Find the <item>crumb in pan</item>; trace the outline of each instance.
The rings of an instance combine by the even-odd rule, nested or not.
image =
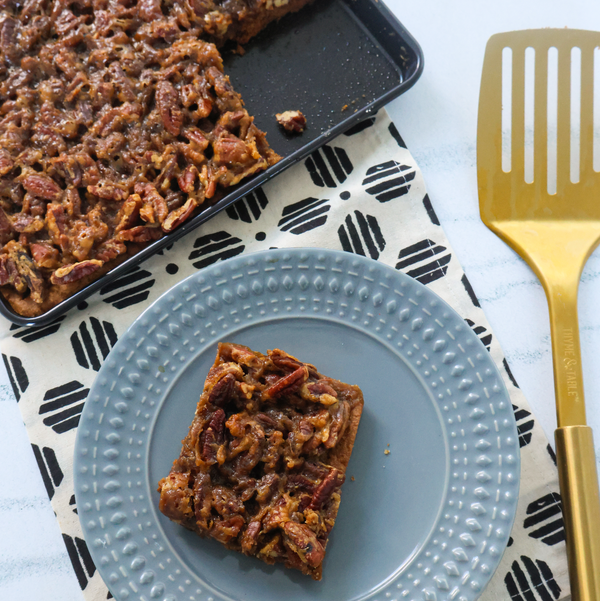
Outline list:
[[[293,133],[302,133],[306,127],[307,122],[306,118],[302,112],[298,110],[291,110],[276,114],[277,123],[287,131]]]

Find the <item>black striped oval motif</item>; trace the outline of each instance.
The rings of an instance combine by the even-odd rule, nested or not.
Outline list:
[[[353,170],[353,166],[346,152],[343,148],[325,145],[316,150],[306,159],[305,164],[313,182],[316,186],[334,188],[345,181],[347,177]]]
[[[310,197],[284,207],[278,226],[282,231],[291,233],[297,235],[304,233],[325,224],[327,220],[327,213],[331,207],[328,199],[318,199]]]
[[[39,415],[48,415],[43,420],[44,424],[50,427],[59,434],[66,432],[74,428],[78,425],[83,408],[85,400],[89,392],[89,388],[85,388],[83,384],[74,380],[58,387],[48,390],[45,394],[39,409]]]
[[[429,238],[408,246],[400,251],[398,257],[399,260],[395,267],[424,284],[427,284],[440,278],[446,275],[449,263],[451,259],[451,253],[447,251],[446,247],[437,244]]]
[[[110,304],[117,309],[122,309],[146,300],[150,294],[150,290],[156,281],[150,272],[138,266],[101,289],[99,295],[107,297],[102,299],[105,303]]]
[[[192,261],[193,266],[199,269],[211,264],[224,260],[242,253],[245,247],[242,240],[224,231],[220,231],[197,238],[194,243],[194,249],[187,258]]]
[[[535,539],[539,539],[547,545],[551,546],[556,544],[565,540],[565,532],[562,511],[562,503],[560,495],[556,492],[552,492],[534,501],[528,505],[526,512],[528,516],[524,521],[523,526],[526,530],[529,530],[528,535]]]
[[[377,259],[385,247],[386,243],[376,218],[370,215],[365,215],[356,209],[352,214],[347,215],[343,223],[338,229],[338,234],[343,250]]]
[[[61,323],[67,316],[63,315],[48,324],[43,326],[29,327],[22,327],[15,324],[11,325],[10,330],[15,332],[12,336],[15,338],[20,339],[27,343],[30,343],[48,336],[58,331],[62,324]]]
[[[471,328],[478,337],[488,352],[492,341],[492,333],[487,333],[487,329],[483,326],[478,326],[471,320],[466,317],[465,321]]]
[[[524,447],[530,443],[532,438],[532,432],[534,425],[534,420],[531,416],[530,412],[524,409],[522,409],[513,404],[512,406],[517,424],[517,426],[520,448]]]
[[[78,330],[73,333],[70,338],[72,347],[76,357],[78,364],[87,369],[91,368],[95,371],[99,371],[102,363],[109,353],[111,349],[117,341],[117,335],[112,324],[106,321],[100,322],[96,317],[91,317],[88,322],[84,321],[80,323]]]
[[[50,499],[54,496],[56,488],[60,485],[64,477],[64,475],[61,469],[53,449],[49,447],[43,447],[41,450],[38,445],[32,444],[33,452],[47,492]]]
[[[89,581],[95,573],[96,569],[86,544],[85,541],[77,537],[72,537],[63,533],[63,539],[81,589],[85,589]]]
[[[511,571],[506,574],[504,581],[508,592],[512,601],[554,601],[559,598],[561,590],[555,580],[552,572],[547,563],[542,560],[533,560],[521,554],[520,561],[514,561],[511,566]]]
[[[28,377],[20,359],[18,357],[12,356],[8,357],[7,355],[2,354],[3,359],[15,397],[18,402],[21,398],[21,394],[25,392],[29,385]]]
[[[258,220],[268,204],[268,199],[261,187],[252,192],[226,209],[227,215],[234,220],[240,220],[246,223],[251,223]]]
[[[372,167],[367,170],[365,178],[362,183],[367,193],[374,196],[379,202],[384,203],[407,194],[411,186],[409,182],[413,180],[416,174],[415,168],[410,166],[401,164],[393,160],[391,160]]]

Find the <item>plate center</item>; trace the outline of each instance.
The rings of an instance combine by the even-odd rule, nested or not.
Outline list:
[[[267,601],[336,600],[361,599],[380,587],[400,570],[405,569],[411,558],[427,540],[441,506],[448,479],[448,451],[438,409],[421,380],[398,353],[365,332],[335,321],[307,317],[273,320],[230,332],[226,339],[264,353],[267,349],[280,348],[304,361],[315,364],[321,373],[361,387],[366,402],[342,494],[338,518],[328,544],[322,582],[314,582],[308,577],[282,566],[271,566],[228,550],[215,541],[203,539],[173,523],[157,511],[156,483],[167,474],[191,422],[204,380],[216,354],[216,345],[211,345],[188,364],[165,397],[152,433],[148,459],[153,505],[165,536],[180,559],[200,581],[229,598]]]

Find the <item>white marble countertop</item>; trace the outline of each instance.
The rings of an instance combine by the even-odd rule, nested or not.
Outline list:
[[[411,3],[387,0],[388,5],[419,42],[425,54],[425,71],[415,87],[388,106],[388,110],[422,170],[435,211],[477,295],[508,360],[513,373],[549,438],[553,438],[555,419],[548,313],[543,290],[528,266],[480,223],[476,181],[476,118],[483,53],[488,38],[494,33],[526,28],[563,27],[600,30],[600,5],[594,0],[505,0],[496,3],[489,0],[421,0]],[[79,601],[83,599],[72,569],[25,431],[3,364],[0,373],[0,556],[0,598],[4,601]],[[600,359],[595,351],[600,345],[600,312],[595,310],[600,298],[600,253],[593,254],[583,274],[579,304],[585,386],[589,424],[595,429],[597,455],[600,460],[600,402]]]

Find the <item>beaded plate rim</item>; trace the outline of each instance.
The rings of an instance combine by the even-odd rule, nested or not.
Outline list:
[[[149,541],[141,531],[152,526],[147,481],[138,464],[126,485],[139,488],[133,512],[122,490],[120,467],[124,429],[133,418],[139,439],[129,438],[128,462],[144,465],[160,400],[192,358],[228,332],[267,320],[314,316],[346,324],[378,338],[386,347],[396,343],[395,351],[412,368],[439,408],[450,460],[442,503],[433,527],[422,547],[376,590],[360,597],[374,600],[473,601],[481,594],[498,566],[508,540],[515,514],[519,488],[520,456],[517,431],[510,399],[497,367],[473,331],[443,299],[412,278],[381,263],[350,253],[320,249],[275,249],[239,256],[210,266],[181,281],[147,308],[120,338],[105,361],[88,396],[78,429],[74,455],[75,492],[81,525],[94,562],[116,599],[161,599],[165,601],[214,601],[225,597],[198,578],[196,584],[158,526]],[[213,316],[222,329],[196,330],[199,347],[194,347],[193,329]],[[140,386],[151,379],[150,392],[138,402]],[[258,310],[244,317],[234,308],[241,304]],[[108,551],[119,565],[120,576],[105,561]],[[145,550],[148,545],[157,546],[160,560]],[[468,490],[457,485],[461,479],[474,481]],[[159,361],[164,370],[152,371],[151,363]],[[175,566],[170,573],[157,565]],[[458,441],[475,439],[473,446]],[[231,324],[222,316],[228,311]],[[375,313],[387,316],[376,321]],[[130,581],[122,587],[123,576]],[[132,372],[124,364],[135,365]]]

